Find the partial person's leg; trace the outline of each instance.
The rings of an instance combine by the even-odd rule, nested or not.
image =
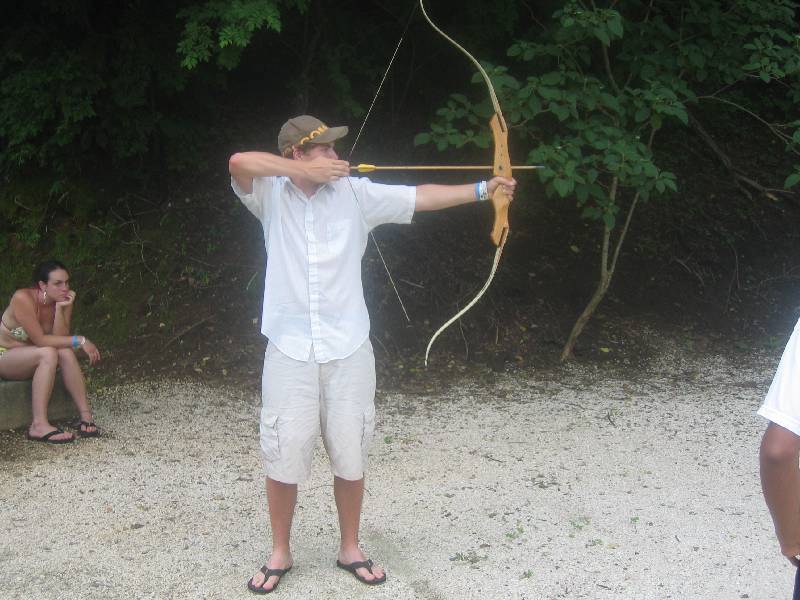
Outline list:
[[[760,470],[763,494],[773,519],[776,534],[783,554],[790,559],[800,554],[800,470],[798,463],[800,452],[800,436],[774,423],[770,423],[762,439],[760,450]]]
[[[347,565],[367,561],[368,557],[362,551],[359,544],[359,531],[365,479],[351,481],[334,476],[334,491],[339,519],[340,531],[340,547],[337,559],[342,565]],[[355,573],[368,582],[385,579],[384,569],[379,565],[373,564],[370,568],[364,567],[355,569]]]
[[[58,361],[57,349],[50,347],[24,346],[9,349],[0,356],[0,378],[15,380],[24,380],[32,378],[32,421],[28,431],[30,436],[39,438],[58,429],[49,423],[47,415],[47,409],[52,392]],[[71,440],[74,436],[69,433],[62,432],[54,435],[49,438],[53,441]]]
[[[321,365],[323,391],[321,411],[325,446],[331,459],[334,475],[334,492],[340,524],[340,546],[337,559],[340,565],[351,565],[369,560],[359,546],[360,517],[362,508],[367,452],[373,434],[375,413],[374,405],[375,383],[374,357],[370,342],[366,343],[351,356],[344,359]],[[377,582],[385,580],[385,571],[380,565],[354,568],[354,575],[367,582]]]
[[[272,539],[272,550],[269,558],[265,564],[267,571],[260,571],[253,576],[250,583],[253,588],[260,588],[268,592],[273,590],[277,585],[280,579],[280,575],[265,576],[271,569],[286,570],[291,568],[293,561],[290,549],[290,534],[297,494],[297,484],[286,484],[267,477],[266,484]]]
[[[312,361],[296,361],[284,355],[270,343],[266,351],[262,383],[262,407],[260,425],[260,440],[265,473],[272,541],[272,551],[263,568],[250,579],[249,586],[252,591],[270,592],[277,586],[281,576],[293,563],[290,546],[290,534],[297,494],[297,484],[305,481],[310,471],[311,460],[316,440],[319,436],[319,397],[318,366]],[[270,570],[277,570],[279,574],[267,576]]]
[[[93,415],[87,397],[84,377],[77,357],[74,351],[68,348],[58,349],[58,363],[61,369],[61,373],[64,384],[79,412],[80,419],[79,430],[82,434],[92,435],[98,431],[93,422]]]

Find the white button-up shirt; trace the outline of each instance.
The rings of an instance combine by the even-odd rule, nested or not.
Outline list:
[[[308,360],[313,347],[314,360],[319,363],[347,357],[358,349],[368,338],[370,325],[362,288],[361,262],[370,229],[385,223],[409,223],[413,215],[416,198],[416,187],[376,184],[365,178],[350,178],[324,184],[310,199],[286,177],[262,177],[253,179],[253,193],[247,194],[232,180],[233,190],[246,206],[262,222],[267,258],[261,332],[285,354],[296,360]]]

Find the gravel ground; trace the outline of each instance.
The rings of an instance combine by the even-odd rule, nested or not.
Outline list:
[[[689,360],[669,355],[631,379],[594,367],[574,366],[546,374],[488,375],[415,395],[379,390],[379,414],[361,536],[368,553],[388,569],[387,584],[368,589],[334,566],[337,530],[330,475],[322,451],[317,451],[313,478],[301,488],[294,530],[294,568],[276,592],[282,598],[459,599],[466,598],[763,599],[789,598],[793,573],[779,554],[758,482],[757,449],[764,424],[755,414],[778,361],[776,355],[751,358],[746,365],[711,355]],[[107,436],[62,447],[25,442],[20,433],[0,432],[0,598],[251,598],[245,582],[265,560],[269,537],[257,437],[258,389],[221,388],[173,381],[124,385],[99,391],[95,400],[97,420],[107,429]]]

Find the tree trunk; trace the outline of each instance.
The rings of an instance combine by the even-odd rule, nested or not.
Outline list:
[[[640,194],[637,192],[632,200],[626,216],[626,219],[615,245],[614,251],[609,263],[609,256],[611,229],[604,222],[600,267],[600,276],[598,284],[588,304],[576,321],[564,346],[560,358],[561,363],[568,360],[572,355],[577,339],[592,316],[608,290],[614,273],[621,248],[629,228]],[[618,186],[618,178],[613,178],[609,196],[612,203],[616,201]],[[652,145],[652,133],[650,142]]]
[[[602,277],[589,302],[574,324],[568,339],[564,346],[559,361],[564,362],[572,356],[573,350],[579,336],[595,311],[597,307],[603,299],[610,285],[611,277],[611,272]]]

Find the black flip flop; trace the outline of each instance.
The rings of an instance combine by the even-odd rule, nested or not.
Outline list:
[[[55,430],[51,431],[44,435],[40,437],[32,436],[29,431],[26,431],[26,438],[30,441],[40,442],[44,443],[53,444],[63,444],[70,443],[75,441],[75,437],[67,439],[56,440],[50,439],[52,436],[65,433],[63,429],[57,428]]]
[[[356,572],[358,569],[363,568],[372,573],[372,568],[374,565],[373,560],[369,559],[365,561],[358,561],[347,564],[342,563],[341,561],[337,560],[337,567],[349,572],[359,581],[367,585],[378,585],[384,583],[386,580],[386,573],[380,578],[376,578],[372,580],[368,580]]]
[[[265,564],[259,571],[264,574],[265,578],[261,586],[254,585],[252,577],[248,582],[248,589],[252,592],[258,594],[267,594],[276,590],[282,577],[291,570],[291,566],[285,569],[269,569]],[[271,589],[266,589],[262,587],[271,576],[276,576],[279,578]]]
[[[80,437],[91,438],[100,436],[100,430],[94,421],[88,421],[78,420],[71,425],[77,430]],[[82,428],[94,427],[96,429],[93,431],[84,431]]]

